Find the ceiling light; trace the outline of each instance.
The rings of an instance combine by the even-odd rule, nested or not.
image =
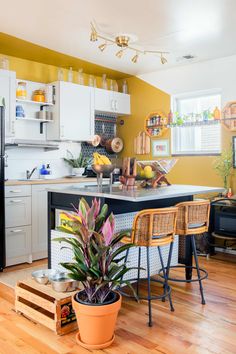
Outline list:
[[[98,46],[98,47],[102,52],[106,49],[107,45],[107,43],[104,43]]]
[[[167,60],[163,55],[162,53],[160,58],[161,64],[163,64],[163,65],[167,63],[168,61]]]
[[[93,24],[91,22],[91,28],[90,41],[94,42],[98,40],[98,35],[96,30]]]
[[[138,59],[138,55],[136,52],[136,55],[130,60],[134,63],[137,63]]]
[[[116,57],[120,59],[123,55],[124,51],[124,49],[119,50],[116,54]]]
[[[100,39],[104,42],[97,47],[103,52],[109,44],[110,45],[116,46],[121,49],[117,51],[115,55],[120,59],[123,55],[124,50],[128,50],[132,51],[136,53],[132,58],[131,61],[136,64],[138,60],[140,55],[151,54],[158,55],[160,58],[161,63],[163,64],[167,63],[167,59],[162,55],[167,54],[168,54],[168,52],[162,51],[155,51],[136,48],[131,45],[130,46],[130,42],[134,42],[137,38],[137,37],[131,34],[120,34],[113,37],[109,35],[99,34],[95,27],[95,26],[92,22],[91,24],[91,28],[90,41],[94,42]]]

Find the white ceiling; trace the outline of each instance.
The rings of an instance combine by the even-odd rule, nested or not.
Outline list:
[[[183,64],[178,58],[186,54],[192,54],[196,56],[195,61],[199,61],[236,54],[236,0],[42,0],[38,1],[26,0],[1,0],[0,25],[1,31],[17,37],[54,50],[114,69],[135,75]],[[134,53],[127,53],[123,58],[119,59],[113,54],[117,53],[117,48],[108,47],[102,54],[97,48],[98,42],[93,43],[89,41],[90,27],[90,20],[94,20],[101,31],[113,35],[120,33],[130,33],[137,36],[138,40],[135,44],[140,48],[169,51],[168,64],[161,65],[157,57],[150,55],[140,57],[138,63],[134,64],[130,61]]]

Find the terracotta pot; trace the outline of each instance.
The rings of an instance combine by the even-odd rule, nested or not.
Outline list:
[[[77,342],[82,346],[89,349],[99,349],[104,348],[108,346],[113,342],[114,338],[114,331],[116,323],[117,316],[121,306],[121,295],[117,293],[118,299],[114,302],[108,304],[102,305],[92,305],[81,303],[76,300],[76,293],[72,298],[72,304],[76,315],[79,331],[77,335]]]

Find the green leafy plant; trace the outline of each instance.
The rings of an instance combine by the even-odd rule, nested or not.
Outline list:
[[[71,167],[76,168],[86,168],[89,164],[91,160],[90,158],[86,157],[83,156],[82,152],[80,152],[78,159],[77,157],[76,159],[70,151],[67,151],[70,156],[70,158],[64,158],[64,161],[70,165]]]
[[[233,156],[232,149],[228,150],[224,150],[220,156],[214,161],[214,169],[215,169],[217,174],[222,178],[224,187],[226,189],[228,188],[229,180],[229,176],[230,176],[232,172],[233,162]]]
[[[72,262],[60,263],[64,268],[69,271],[68,276],[73,279],[81,282],[84,288],[84,296],[83,301],[90,303],[96,303],[100,304],[104,303],[111,292],[118,288],[123,284],[127,285],[133,290],[131,284],[127,281],[123,280],[124,275],[130,270],[124,261],[124,252],[134,245],[130,244],[120,244],[121,239],[129,234],[127,231],[115,233],[115,219],[112,213],[107,217],[108,207],[105,203],[100,209],[100,200],[93,199],[91,206],[82,198],[79,203],[78,208],[75,208],[75,213],[66,215],[72,220],[72,236],[56,238],[55,241],[65,242],[71,246],[73,251],[73,258]],[[60,226],[61,231],[71,234],[71,232]]]

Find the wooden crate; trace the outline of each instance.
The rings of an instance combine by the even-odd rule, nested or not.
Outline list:
[[[19,281],[15,288],[15,308],[16,312],[22,314],[33,321],[41,324],[51,329],[59,335],[65,334],[77,329],[77,324],[74,312],[72,310],[71,297],[77,292],[63,293],[55,292],[50,285],[44,285],[38,284],[34,279],[26,279],[28,280]]]

